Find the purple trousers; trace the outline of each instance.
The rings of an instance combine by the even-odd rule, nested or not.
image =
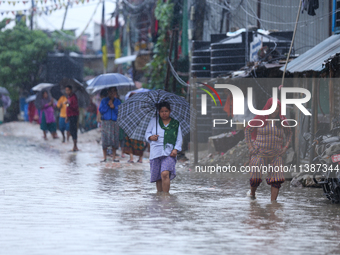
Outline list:
[[[176,172],[175,167],[176,163],[176,159],[175,157],[167,156],[160,156],[162,157],[155,158],[151,160],[150,161],[150,169],[151,175],[150,182],[155,182],[159,180],[161,180],[161,172],[165,171],[169,171],[169,176],[170,180],[174,179],[176,176]]]

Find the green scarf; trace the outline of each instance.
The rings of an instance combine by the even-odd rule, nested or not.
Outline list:
[[[179,124],[179,123],[177,120],[171,119],[167,127],[166,128],[161,118],[159,116],[159,122],[160,126],[164,131],[164,150],[167,143],[174,145],[172,146],[175,146],[177,139]]]

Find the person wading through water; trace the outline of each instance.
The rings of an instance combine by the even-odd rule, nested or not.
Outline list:
[[[146,130],[145,139],[150,142],[150,169],[151,175],[150,182],[156,182],[156,187],[158,192],[163,192],[168,193],[170,189],[170,180],[173,180],[176,176],[176,172],[175,167],[177,159],[177,153],[181,150],[183,139],[180,125],[178,121],[170,117],[171,110],[169,102],[163,102],[158,105],[159,117],[152,118]]]
[[[68,123],[69,121],[69,125],[70,133],[72,137],[74,145],[72,151],[79,151],[78,147],[77,146],[77,140],[78,120],[79,112],[78,101],[77,97],[74,92],[73,94],[72,87],[73,86],[66,86],[65,91],[68,97],[66,104],[67,104],[67,116],[65,122]]]
[[[292,139],[292,132],[290,128],[281,126],[281,122],[287,119],[281,115],[281,104],[278,99],[276,110],[271,114],[266,116],[258,115],[251,121],[251,125],[256,127],[247,126],[245,130],[245,139],[249,149],[250,159],[249,165],[253,171],[251,171],[250,183],[251,189],[250,196],[254,199],[256,190],[262,181],[262,171],[261,167],[271,165],[274,169],[275,165],[279,167],[283,165],[282,157],[286,152]],[[271,200],[273,201],[277,199],[281,185],[285,180],[283,172],[281,168],[280,171],[268,171],[268,175],[266,179],[267,184],[271,186]],[[273,98],[270,98],[267,102],[263,109],[264,110],[270,109],[273,103]],[[265,121],[269,119],[275,119],[278,121]],[[284,145],[284,134],[286,137],[286,142]],[[285,123],[287,127],[288,123]]]

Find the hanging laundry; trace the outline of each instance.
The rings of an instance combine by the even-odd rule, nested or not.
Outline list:
[[[314,16],[316,15],[315,10],[319,8],[319,0],[309,0],[308,13],[308,15]]]
[[[303,12],[308,10],[308,4],[309,0],[302,0],[301,13],[303,13]]]
[[[305,10],[306,11],[308,15],[314,16],[316,15],[315,10],[319,8],[319,0],[302,0],[302,12],[301,10],[302,14]]]

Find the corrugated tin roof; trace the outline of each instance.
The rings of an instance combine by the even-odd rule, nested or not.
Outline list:
[[[320,71],[323,69],[323,65],[324,61],[335,54],[340,52],[340,34],[336,35],[333,35],[317,45],[311,49],[307,51],[300,56],[290,62],[287,67],[287,72],[293,73],[297,72],[314,71]],[[283,71],[284,67],[279,70]]]

